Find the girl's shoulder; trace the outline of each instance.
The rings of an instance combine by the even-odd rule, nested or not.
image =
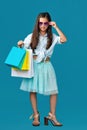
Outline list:
[[[60,40],[60,36],[55,34],[54,32],[53,35],[53,43],[61,44]]]
[[[53,37],[54,39],[58,37],[58,34],[57,36],[54,32],[53,35]]]
[[[31,40],[32,36],[32,33],[28,34],[24,39],[24,43],[26,44],[29,44]]]
[[[27,35],[26,38],[31,38],[32,37],[32,33],[31,33]]]

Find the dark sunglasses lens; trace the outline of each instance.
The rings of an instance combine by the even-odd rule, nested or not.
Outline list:
[[[43,23],[41,22],[39,22],[40,27]]]
[[[40,26],[44,24],[46,26],[50,25],[49,24],[48,22],[44,22],[43,24],[43,22],[39,22],[39,26]]]
[[[49,26],[47,25],[50,23],[46,22],[44,24],[45,26]]]

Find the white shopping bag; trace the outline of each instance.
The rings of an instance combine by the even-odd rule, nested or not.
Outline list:
[[[21,70],[13,68],[11,68],[11,76],[17,77],[30,78],[34,77],[34,73],[33,62],[33,56],[32,49],[27,49],[27,52],[28,50],[30,57],[29,55],[30,61],[30,70]]]

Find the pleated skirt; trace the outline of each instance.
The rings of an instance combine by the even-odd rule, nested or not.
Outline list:
[[[21,90],[29,92],[34,92],[45,95],[50,95],[57,94],[58,92],[58,88],[56,76],[55,71],[51,62],[49,61],[42,62],[38,63],[36,63],[35,59],[33,63],[34,65],[34,77],[32,78],[24,78],[22,81],[20,88]]]

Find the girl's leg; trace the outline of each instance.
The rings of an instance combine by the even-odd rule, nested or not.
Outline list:
[[[51,95],[50,98],[50,111],[54,116],[55,114],[56,108],[56,104],[57,96],[55,93],[55,95]]]
[[[53,95],[51,95],[50,98],[50,108],[49,119],[52,120],[54,125],[58,126],[62,126],[62,124],[58,121],[57,120],[55,115],[56,109],[56,104],[57,98],[57,94]]]
[[[36,93],[30,92],[30,98],[33,110],[33,114],[34,112],[33,117],[34,121],[33,121],[32,125],[36,126],[40,125],[39,119],[39,115],[37,107],[37,97]]]
[[[32,105],[33,111],[35,115],[38,114],[37,107],[37,94],[33,92],[30,92],[30,100]]]

